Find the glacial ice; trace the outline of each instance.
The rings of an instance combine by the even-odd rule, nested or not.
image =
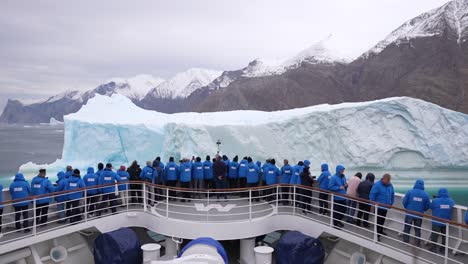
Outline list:
[[[95,165],[99,162],[111,162],[116,166],[138,160],[141,164],[160,155],[165,162],[171,155],[176,158],[196,156],[214,155],[217,150],[216,140],[221,140],[221,152],[232,158],[235,154],[241,157],[248,155],[258,161],[273,157],[282,163],[282,159],[286,158],[293,163],[303,159],[309,159],[312,163],[313,168],[319,168],[320,163],[327,162],[332,165],[343,164],[348,168],[419,169],[450,168],[468,169],[468,115],[442,108],[434,104],[417,99],[402,97],[359,103],[346,103],[335,105],[320,105],[304,108],[272,112],[250,111],[233,111],[229,112],[164,114],[139,108],[126,97],[117,94],[110,97],[97,95],[93,98],[76,113],[65,116],[65,139],[62,159],[52,164],[41,166],[51,169],[63,169],[66,164],[71,164],[81,169]],[[22,166],[21,171],[36,170],[39,165],[29,163]]]

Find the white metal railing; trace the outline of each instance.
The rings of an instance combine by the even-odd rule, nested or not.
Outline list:
[[[22,211],[20,221],[15,220],[16,214],[13,204],[22,200],[12,200],[3,202],[4,210],[2,227],[3,235],[0,239],[0,245],[16,240],[38,235],[53,230],[109,216],[115,213],[136,211],[149,213],[161,218],[200,222],[221,222],[252,221],[275,215],[295,215],[332,227],[402,252],[429,263],[468,263],[468,258],[465,254],[468,248],[468,226],[455,222],[445,222],[446,228],[445,233],[446,241],[445,245],[440,242],[433,243],[443,250],[434,252],[425,247],[434,244],[430,241],[432,216],[426,215],[419,215],[422,220],[420,238],[416,237],[412,231],[409,235],[410,243],[403,242],[404,219],[408,211],[397,207],[392,207],[384,218],[385,222],[384,226],[386,235],[377,233],[378,206],[360,208],[359,203],[370,205],[370,201],[348,197],[347,201],[357,201],[354,215],[349,215],[349,220],[356,222],[358,213],[361,217],[362,226],[346,223],[350,206],[335,202],[336,194],[314,188],[297,185],[275,185],[252,188],[215,190],[197,190],[167,187],[143,182],[130,182],[104,186],[104,187],[115,186],[115,192],[105,194],[101,192],[103,186],[92,187],[69,192],[54,193],[28,198],[28,208]],[[49,197],[56,201],[62,197],[80,193],[82,197],[78,199],[69,199],[63,202],[55,202],[48,205],[47,219],[41,214],[39,200],[45,197]],[[339,226],[333,216],[341,217],[345,227]],[[463,210],[456,210],[456,220],[461,221],[458,214],[464,214]],[[99,194],[90,196],[87,192],[97,190]],[[415,239],[420,239],[421,246],[416,246]],[[322,200],[319,194],[329,196]],[[124,186],[124,190],[118,190]]]

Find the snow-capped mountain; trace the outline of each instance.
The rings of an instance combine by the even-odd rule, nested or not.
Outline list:
[[[159,85],[165,81],[165,80],[159,77],[155,77],[151,75],[146,75],[142,74],[128,79],[116,78],[111,79],[106,83],[115,82],[116,84],[115,93],[123,95],[131,99],[136,100],[140,100],[153,88]]]
[[[184,98],[188,97],[191,93],[200,88],[212,82],[212,81],[223,73],[220,71],[197,68],[192,68],[188,70],[177,74],[173,77],[163,82],[149,91],[145,97],[145,101],[152,98],[169,98],[171,99]]]
[[[449,2],[442,6],[424,13],[408,21],[392,32],[383,40],[363,55],[366,57],[373,54],[377,54],[384,50],[389,45],[393,43],[398,44],[403,43],[407,43],[410,39],[436,36],[449,35],[454,38],[455,38],[458,44],[467,41],[468,35],[468,0],[455,0]]]

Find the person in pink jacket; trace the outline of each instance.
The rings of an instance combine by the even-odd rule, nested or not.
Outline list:
[[[362,173],[361,172],[357,172],[352,178],[348,180],[348,182],[347,195],[353,197],[358,197],[357,190],[358,187],[361,182],[362,177]],[[355,209],[357,205],[357,201],[349,199],[347,201],[347,207],[348,205],[347,212],[347,216],[348,214],[347,221],[349,223],[353,223],[354,219]]]

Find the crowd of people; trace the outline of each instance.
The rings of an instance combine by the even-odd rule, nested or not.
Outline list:
[[[152,196],[142,197],[142,184],[124,184],[129,181],[141,181],[173,187],[179,187],[184,190],[253,188],[278,184],[289,184],[281,187],[281,201],[283,205],[290,205],[291,185],[299,185],[311,187],[317,182],[319,193],[319,214],[330,215],[329,200],[333,194],[333,225],[339,229],[344,228],[343,217],[349,223],[365,228],[370,227],[369,222],[372,206],[376,205],[378,238],[385,235],[384,226],[388,210],[394,203],[395,194],[390,174],[385,174],[377,182],[375,175],[369,172],[363,181],[360,171],[348,179],[345,175],[345,166],[337,165],[334,175],[329,171],[328,164],[322,164],[320,177],[311,176],[309,160],[299,161],[296,165],[292,165],[285,159],[281,168],[277,168],[275,159],[269,159],[263,164],[259,161],[254,162],[251,157],[245,157],[240,160],[237,155],[231,160],[225,155],[221,156],[217,154],[213,159],[207,155],[204,161],[199,157],[185,158],[176,163],[172,156],[165,165],[158,156],[154,161],[148,161],[142,169],[136,160],[127,168],[122,165],[114,172],[112,164],[99,163],[96,172],[90,167],[82,179],[80,170],[67,165],[66,170],[57,174],[58,180],[53,184],[46,176],[46,170],[42,168],[29,184],[22,173],[17,173],[9,189],[12,199],[19,200],[13,203],[16,229],[29,232],[29,209],[31,202],[27,197],[42,195],[35,202],[35,220],[38,225],[47,223],[49,206],[52,200],[47,194],[68,191],[56,196],[58,219],[60,224],[68,220],[72,223],[80,221],[82,216],[80,201],[84,195],[83,191],[72,191],[77,189],[87,187],[86,196],[89,214],[99,216],[109,208],[115,214],[118,198],[124,204],[128,202],[141,203],[146,198],[150,206],[162,196],[162,189],[149,186],[147,192]],[[403,199],[403,208],[422,214],[431,208],[432,215],[441,219],[450,220],[455,203],[449,196],[447,189],[441,188],[438,195],[431,200],[424,190],[424,181],[420,179],[415,182],[414,187],[406,193]],[[420,245],[422,216],[414,213],[407,213],[405,219],[403,241],[409,243],[409,234],[412,226],[414,228],[415,245]],[[304,213],[311,210],[312,189],[298,188],[293,206],[302,207]],[[445,236],[446,226],[443,221],[432,221],[431,248],[436,251],[438,236],[442,236],[442,245],[445,245]],[[261,191],[255,189],[252,193],[253,200],[258,201],[261,195],[268,201],[274,200],[275,187]],[[182,191],[180,199],[184,202],[192,198],[191,191]],[[176,200],[176,190],[169,190],[170,200]],[[118,188],[120,197],[116,197],[115,183],[119,183]],[[0,234],[3,205],[0,204]],[[218,198],[222,194],[226,200],[226,192],[217,192]],[[349,197],[360,198],[355,200]],[[468,212],[465,220],[468,221]],[[104,187],[97,186],[108,184]]]

